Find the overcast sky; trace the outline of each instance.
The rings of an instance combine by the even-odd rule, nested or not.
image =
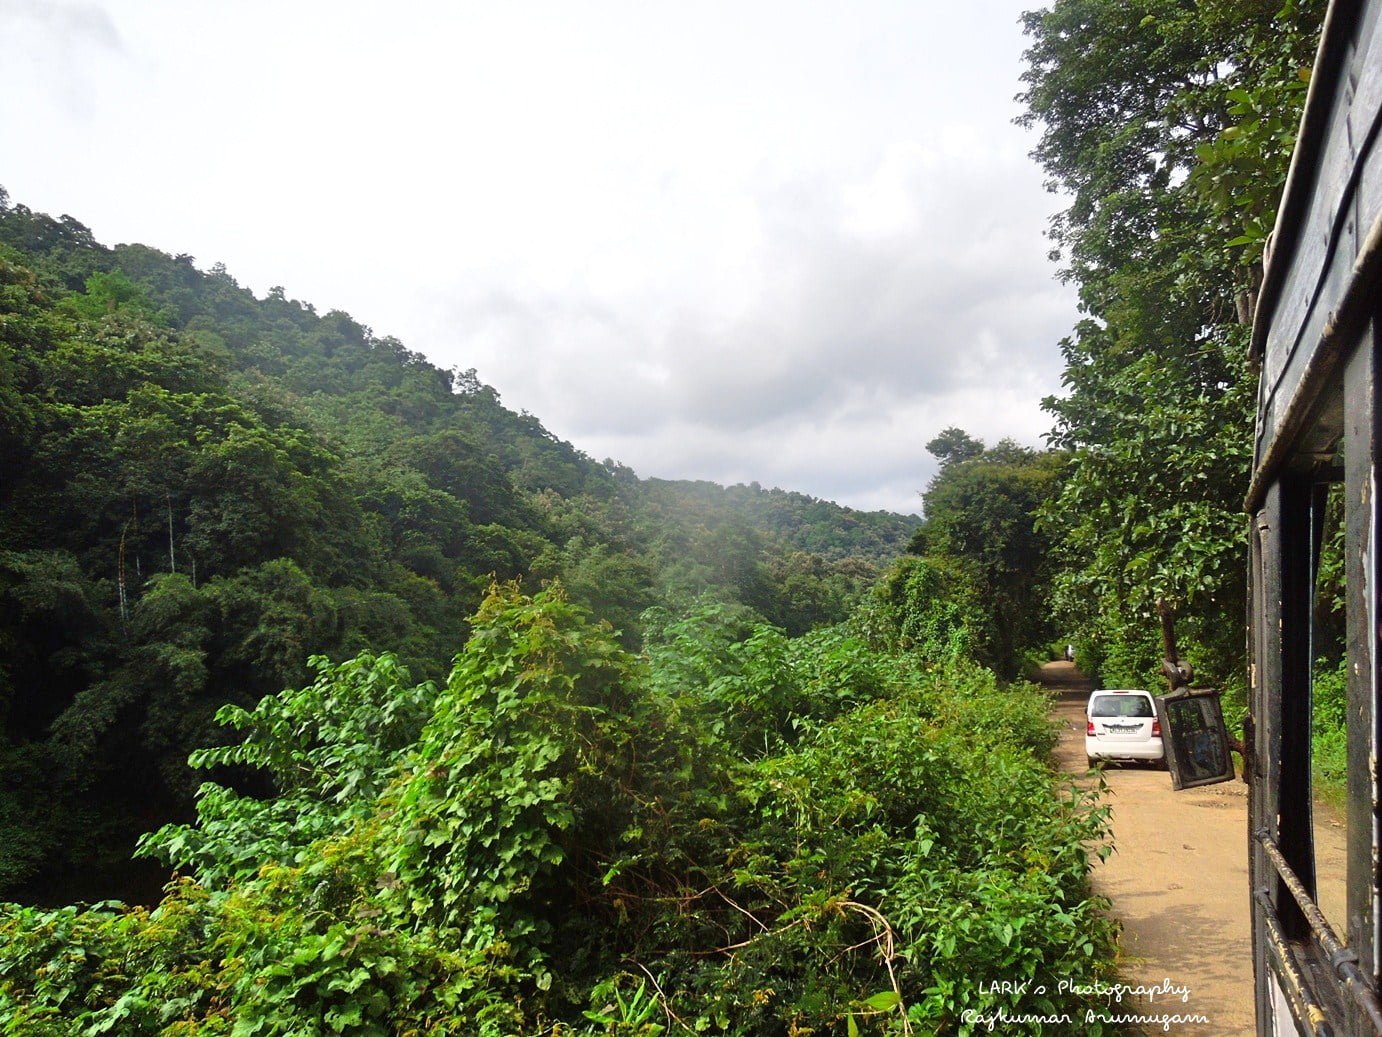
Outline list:
[[[1074,294],[1057,283],[1042,230],[1059,201],[1043,192],[1030,133],[1013,126],[1024,42],[1017,19],[1028,3],[979,0],[653,2],[305,2],[301,0],[0,0],[0,181],[15,203],[81,220],[106,244],[138,241],[227,269],[260,296],[273,284],[322,311],[339,309],[448,368],[472,368],[504,398],[595,458],[614,457],[646,476],[773,484],[861,508],[913,512],[935,464],[923,445],[949,424],[992,442],[1006,435],[1035,446],[1050,424],[1038,401],[1059,389],[1059,340],[1075,322]]]

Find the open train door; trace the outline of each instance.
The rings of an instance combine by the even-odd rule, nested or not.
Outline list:
[[[1381,0],[1330,4],[1291,171],[1268,252],[1251,345],[1261,368],[1253,473],[1247,504],[1251,520],[1249,843],[1258,1034],[1382,1034],[1379,857],[1379,648],[1382,638],[1378,561],[1380,424],[1382,280],[1382,45]],[[1347,800],[1342,812],[1347,831],[1347,866],[1338,907],[1326,918],[1318,886],[1311,750],[1314,597],[1327,516],[1341,513],[1344,535],[1347,681]]]

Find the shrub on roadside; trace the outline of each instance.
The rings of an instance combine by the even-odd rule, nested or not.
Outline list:
[[[196,875],[174,883],[157,909],[0,909],[0,1032],[178,1035],[399,1034],[702,1034],[967,1032],[964,1012],[1000,1006],[1025,1011],[1077,1009],[1079,998],[994,992],[994,983],[1053,977],[1082,981],[1105,975],[1113,932],[1085,887],[1086,848],[1103,836],[1104,815],[1056,783],[1043,761],[1051,740],[1044,697],[1030,686],[1001,690],[983,670],[878,658],[841,630],[787,642],[765,626],[713,652],[721,668],[685,667],[709,680],[675,682],[621,648],[609,627],[594,624],[555,587],[528,598],[511,585],[490,593],[445,688],[408,688],[385,660],[320,665],[317,683],[233,718],[245,741],[205,760],[261,767],[278,794],[260,802],[208,785],[198,828],[166,830],[148,844]],[[395,724],[371,721],[371,696],[400,704]],[[432,710],[415,741],[399,744],[416,705]],[[293,803],[302,825],[273,804]]]

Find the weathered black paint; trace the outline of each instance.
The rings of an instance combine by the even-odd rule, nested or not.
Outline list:
[[[1382,0],[1334,0],[1330,8],[1298,145],[1267,265],[1253,332],[1253,348],[1262,368],[1253,474],[1247,504],[1254,520],[1250,546],[1250,805],[1249,853],[1259,1033],[1382,1034],[1378,925],[1382,886],[1378,841],[1382,823],[1377,758],[1382,735],[1378,690],[1382,682],[1382,628],[1377,569],[1379,414],[1378,316],[1382,279]],[[1319,563],[1327,486],[1342,479],[1344,499],[1348,698],[1348,871],[1344,931],[1335,934],[1318,910],[1311,810],[1310,747],[1313,586]],[[1286,1004],[1293,1019],[1273,1018],[1272,1004]]]

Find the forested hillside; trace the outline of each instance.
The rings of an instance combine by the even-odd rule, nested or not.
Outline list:
[[[1050,458],[1006,443],[951,464],[926,492],[932,520],[857,512],[781,490],[644,480],[614,462],[596,463],[509,409],[471,373],[445,373],[338,312],[321,316],[277,290],[258,300],[229,276],[141,246],[100,247],[80,224],[5,204],[0,211],[0,506],[1,893],[0,1030],[28,1034],[600,1034],[950,1031],[971,1015],[1055,1013],[1084,1033],[1108,1032],[1090,985],[1109,977],[1113,927],[1087,889],[1088,854],[1105,836],[1104,811],[1050,773],[1047,699],[1032,686],[1005,686],[972,659],[1015,659],[1014,598],[1039,591],[1005,563],[1030,556],[1035,488],[1049,485]],[[140,876],[122,865],[139,834]],[[908,544],[926,557],[894,561]]]
[[[883,512],[862,512],[803,494],[775,488],[766,490],[756,483],[726,487],[703,481],[693,482],[648,478],[640,484],[645,507],[669,522],[692,520],[699,525],[712,526],[737,521],[781,542],[790,549],[809,552],[827,561],[861,559],[880,564],[891,562],[904,547],[920,519]]]
[[[307,656],[318,652],[338,661],[363,649],[390,650],[420,678],[441,679],[466,635],[468,617],[493,579],[562,580],[568,595],[614,625],[627,648],[640,644],[644,609],[687,604],[704,595],[750,607],[793,634],[840,620],[911,535],[916,519],[852,511],[798,494],[646,482],[615,462],[597,463],[547,432],[535,417],[510,411],[472,372],[446,372],[338,311],[321,315],[275,288],[259,300],[220,266],[203,273],[191,261],[140,245],[101,246],[78,221],[35,213],[0,196],[0,702],[0,892],[40,898],[129,894],[123,863],[138,833],[189,810],[197,779],[184,763],[190,750],[216,737],[212,716],[226,702],[244,705],[308,679]]]

